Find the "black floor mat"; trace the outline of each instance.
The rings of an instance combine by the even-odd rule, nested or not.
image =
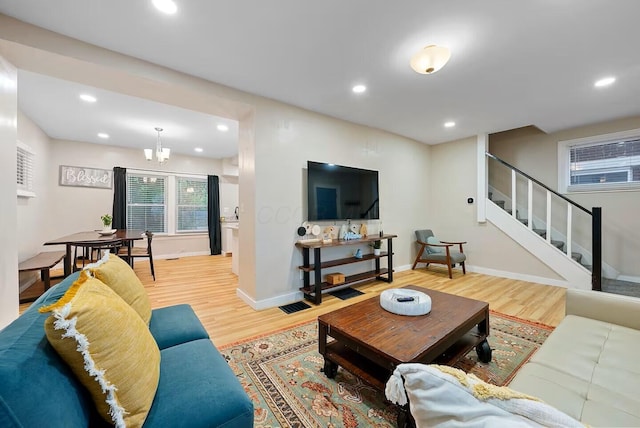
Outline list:
[[[288,314],[300,311],[306,309],[310,308],[310,305],[309,305],[304,302],[300,301],[295,303],[290,304],[281,306],[279,308],[283,311]]]
[[[333,292],[329,293],[329,294],[342,300],[344,300],[364,294],[364,293],[356,289],[349,287]]]

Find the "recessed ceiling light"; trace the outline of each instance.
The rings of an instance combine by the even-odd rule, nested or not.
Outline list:
[[[455,126],[457,124],[453,121],[449,121],[444,123],[444,127],[450,128]]]
[[[93,103],[97,101],[97,98],[91,95],[87,94],[81,94],[80,97],[80,99],[86,102],[88,102]]]
[[[360,84],[353,86],[352,91],[355,93],[362,93],[366,91],[366,86],[361,84]]]
[[[217,129],[222,132],[225,132],[229,130],[229,127],[225,124],[219,124],[218,126],[217,124]]]
[[[596,81],[594,85],[596,87],[603,87],[608,86],[612,84],[616,81],[616,78],[614,77],[607,77]]]
[[[203,149],[199,147],[198,147],[193,150],[196,150],[194,151],[199,153],[203,152]]]
[[[177,9],[177,7],[176,3],[172,0],[152,0],[153,5],[159,10],[164,13],[167,14],[172,14],[176,13]]]
[[[99,133],[96,135],[100,138],[104,139],[108,139],[109,137],[109,135],[105,133]]]

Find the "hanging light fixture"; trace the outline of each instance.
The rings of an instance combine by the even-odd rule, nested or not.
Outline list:
[[[169,160],[170,154],[170,148],[163,148],[160,137],[160,133],[164,130],[159,127],[154,128],[157,132],[156,157],[159,164],[163,164]],[[153,158],[153,149],[144,149],[145,157],[147,161],[151,161]]]
[[[432,74],[438,71],[447,63],[450,58],[451,54],[449,49],[445,47],[433,45],[428,45],[412,56],[410,63],[413,70],[421,74]]]

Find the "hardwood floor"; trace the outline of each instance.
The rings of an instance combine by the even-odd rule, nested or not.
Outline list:
[[[319,315],[356,302],[379,295],[383,290],[413,284],[488,302],[492,310],[549,325],[556,326],[564,316],[565,292],[563,288],[495,277],[474,273],[463,274],[454,269],[454,278],[449,280],[446,269],[433,266],[428,270],[421,268],[413,271],[395,272],[393,284],[376,281],[358,284],[354,287],[366,294],[344,301],[328,295],[323,296],[323,303],[293,314],[286,314],[277,307],[256,312],[236,296],[237,278],[231,271],[231,257],[215,256],[199,256],[168,260],[155,260],[156,281],[152,281],[148,261],[136,261],[135,270],[147,290],[153,309],[186,302],[192,306],[217,346],[222,346],[252,336],[265,334],[278,329],[316,319]],[[35,283],[23,296],[42,290],[42,283]],[[23,304],[19,309],[24,310],[29,304]]]

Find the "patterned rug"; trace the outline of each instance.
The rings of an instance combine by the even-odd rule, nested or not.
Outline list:
[[[323,366],[323,357],[318,353],[317,336],[317,322],[313,321],[223,347],[221,351],[254,403],[255,413],[255,428],[288,427],[396,427],[396,408],[386,401],[383,393],[376,390],[341,368],[334,379],[328,379],[321,370]],[[483,380],[501,386],[507,384],[519,369],[541,345],[551,332],[553,328],[491,311],[489,342],[493,350],[492,360],[488,365],[478,361],[475,351],[472,351],[455,366],[476,375]]]

